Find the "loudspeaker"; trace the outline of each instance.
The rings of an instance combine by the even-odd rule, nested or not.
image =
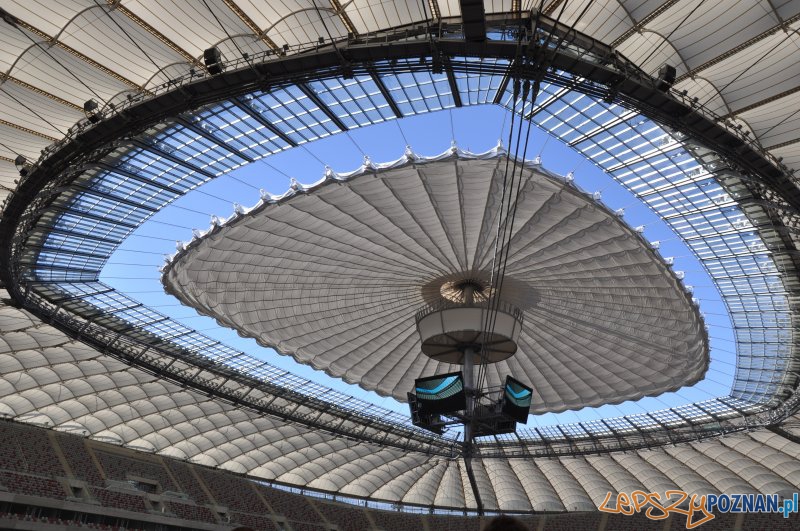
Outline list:
[[[440,54],[434,54],[432,58],[432,74],[439,75],[443,73],[443,60]]]
[[[221,53],[217,47],[212,47],[204,51],[204,63],[210,74],[215,75],[222,73],[223,69]]]
[[[676,68],[670,65],[666,64],[659,69],[658,78],[656,86],[658,90],[663,92],[667,92],[670,87],[674,84],[676,77]]]

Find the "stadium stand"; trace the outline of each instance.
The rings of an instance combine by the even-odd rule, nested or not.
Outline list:
[[[263,514],[269,512],[269,508],[257,493],[253,485],[249,482],[243,484],[240,478],[222,472],[203,469],[198,469],[199,476],[207,487],[218,505],[243,514]]]
[[[56,440],[74,477],[85,481],[90,484],[100,486],[104,485],[104,479],[84,442],[84,438],[68,434],[56,433]]]
[[[11,492],[47,498],[62,499],[66,496],[63,486],[56,481],[48,478],[26,474],[10,472],[4,470],[0,472],[0,482]]]
[[[205,504],[209,502],[208,495],[200,483],[199,479],[192,471],[188,465],[178,461],[170,459],[165,459],[164,462],[166,467],[176,479],[180,485],[182,491],[198,504]]]
[[[272,531],[278,529],[273,520],[267,517],[245,513],[231,512],[230,515],[231,522],[235,522],[235,523],[250,527],[256,530]]]
[[[414,531],[422,528],[423,524],[421,516],[410,514],[397,513],[389,511],[377,510],[373,510],[370,515],[375,523],[377,528],[383,531]]]
[[[177,517],[186,520],[192,520],[206,522],[216,522],[218,519],[210,509],[206,507],[188,504],[175,501],[170,501],[165,504],[168,511],[172,513]]]
[[[6,468],[24,472],[52,477],[63,477],[65,472],[56,455],[53,451],[48,436],[48,432],[43,430],[30,431],[19,425],[9,424],[7,428],[0,432],[0,460],[7,465]]]
[[[134,458],[116,453],[112,454],[107,452],[97,451],[96,455],[106,473],[106,478],[121,481],[128,481],[133,478],[149,480],[157,482],[157,491],[175,491],[179,490],[169,475],[169,473],[158,458],[151,462],[145,461],[146,455],[138,456]]]
[[[146,508],[143,498],[138,495],[92,487],[91,491],[93,495],[103,506],[116,508],[136,512],[145,512]]]
[[[259,489],[269,500],[269,504],[277,514],[288,515],[292,515],[295,520],[306,522],[314,522],[322,520],[322,516],[310,499],[279,490],[275,489]]]
[[[0,419],[0,440],[32,441],[30,446],[12,451],[7,445],[0,450],[0,527],[23,529],[47,529],[78,528],[105,530],[147,530],[178,531],[186,529],[229,529],[240,524],[259,531],[478,531],[489,518],[432,513],[380,510],[287,491],[234,474],[164,457],[148,455],[68,433],[54,433],[46,429]],[[629,516],[596,512],[573,512],[518,516],[530,530],[567,531],[661,531],[684,528],[685,520],[679,515],[671,515],[666,521],[652,521],[640,514]],[[798,528],[797,513],[785,520],[780,514],[716,514],[715,519],[701,526],[704,531],[743,530],[786,531]],[[143,490],[134,477],[170,487],[166,492]],[[67,464],[67,470],[60,465],[60,455]]]
[[[329,503],[322,501],[316,501],[315,505],[326,520],[335,525],[342,531],[358,531],[372,527],[365,513],[362,509],[355,507],[346,507],[340,504]]]

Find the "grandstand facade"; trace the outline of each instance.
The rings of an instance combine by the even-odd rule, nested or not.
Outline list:
[[[797,239],[800,80],[800,5],[794,1],[737,2],[721,0],[648,2],[559,0],[536,2],[467,1],[283,3],[225,0],[194,2],[9,2],[2,2],[0,157],[0,291],[0,496],[3,526],[24,529],[76,527],[143,529],[351,529],[479,529],[483,516],[503,511],[523,516],[533,529],[678,529],[675,516],[659,522],[597,512],[607,493],[679,490],[697,494],[758,493],[790,498],[800,487],[799,363],[796,324],[800,269]],[[408,418],[295,376],[192,330],[99,280],[113,250],[156,212],[205,183],[275,153],[371,124],[450,108],[486,104],[500,105],[579,152],[655,212],[698,259],[719,291],[732,325],[737,368],[729,394],[639,414],[531,429],[479,441],[468,457],[455,434],[436,435],[413,426]],[[798,519],[763,514],[721,514],[704,529],[791,529]],[[517,98],[520,80],[537,87],[536,98],[528,103]],[[591,375],[574,386],[591,389]]]

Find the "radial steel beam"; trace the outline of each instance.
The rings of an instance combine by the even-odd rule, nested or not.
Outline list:
[[[767,38],[780,31],[784,31],[792,24],[800,20],[800,14],[796,14],[783,22],[772,27],[756,36],[697,66],[683,74],[677,77],[674,84],[678,84],[684,80],[689,78],[693,78],[706,69],[725,60],[730,57],[745,50],[751,46]]]
[[[443,64],[444,68],[455,106],[461,108],[463,105],[460,92],[451,63],[448,59],[444,59]]]
[[[262,114],[257,111],[248,103],[238,96],[232,100],[234,105],[247,114],[268,130],[278,137],[290,146],[295,147],[299,144],[292,139],[285,133],[265,118]]]
[[[171,193],[177,196],[181,195],[182,191],[178,189],[158,182],[119,166],[115,166],[104,162],[97,162],[92,165],[96,167],[108,172],[120,175],[145,185]]]
[[[181,116],[177,121],[187,129],[202,137],[225,150],[244,160],[249,163],[254,162],[254,159],[244,154],[221,140],[212,134],[196,124],[191,122]]]
[[[133,139],[132,144],[146,151],[151,152],[156,155],[181,166],[208,179],[212,179],[216,177],[216,175],[174,155],[162,149],[154,144],[149,144],[138,139]],[[155,183],[153,183],[166,189],[172,191],[176,189]],[[175,193],[181,193],[176,191]]]
[[[241,21],[244,22],[247,27],[272,50],[276,51],[280,49],[278,45],[248,16],[234,0],[223,0],[227,7],[240,18]]]
[[[149,24],[124,6],[117,0],[106,0],[111,5],[113,10],[117,10],[152,35],[169,48],[180,55],[189,63],[202,68],[205,68],[202,62],[195,58],[190,53]]]
[[[83,112],[83,108],[80,106],[58,96],[34,86],[26,82],[5,73],[0,73],[0,82],[7,80],[26,89],[41,95],[75,111]]]
[[[50,210],[67,214],[72,214],[78,217],[84,218],[99,222],[122,227],[133,230],[140,226],[137,224],[113,218],[107,215],[102,215],[80,210],[73,209],[68,206],[55,205],[50,207]]]
[[[390,108],[397,118],[402,118],[403,114],[390,92],[381,78],[377,73],[374,68],[368,68],[368,71],[373,81],[381,94],[387,102]]]
[[[299,83],[297,86],[310,101],[315,105],[342,131],[347,131],[348,129],[342,120],[325,104],[314,90],[305,83]]]
[[[668,0],[660,6],[638,21],[635,22],[629,29],[624,32],[611,43],[612,47],[616,48],[626,40],[636,33],[641,33],[643,28],[649,23],[666,11],[679,1],[677,0]]]
[[[13,19],[19,27],[25,30],[36,35],[44,41],[48,43],[57,45],[68,53],[97,69],[103,72],[131,88],[140,91],[145,91],[144,87],[113,70],[101,64],[63,42],[28,23],[17,18]],[[5,13],[4,9],[0,11]]]

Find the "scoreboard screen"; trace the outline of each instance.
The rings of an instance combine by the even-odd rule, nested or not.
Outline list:
[[[415,393],[421,412],[428,414],[446,414],[466,409],[466,396],[462,372],[456,372],[423,378],[415,380]]]
[[[529,412],[532,400],[532,388],[528,387],[512,377],[507,376],[504,388],[502,403],[502,412],[509,417],[523,424],[527,422]]]

